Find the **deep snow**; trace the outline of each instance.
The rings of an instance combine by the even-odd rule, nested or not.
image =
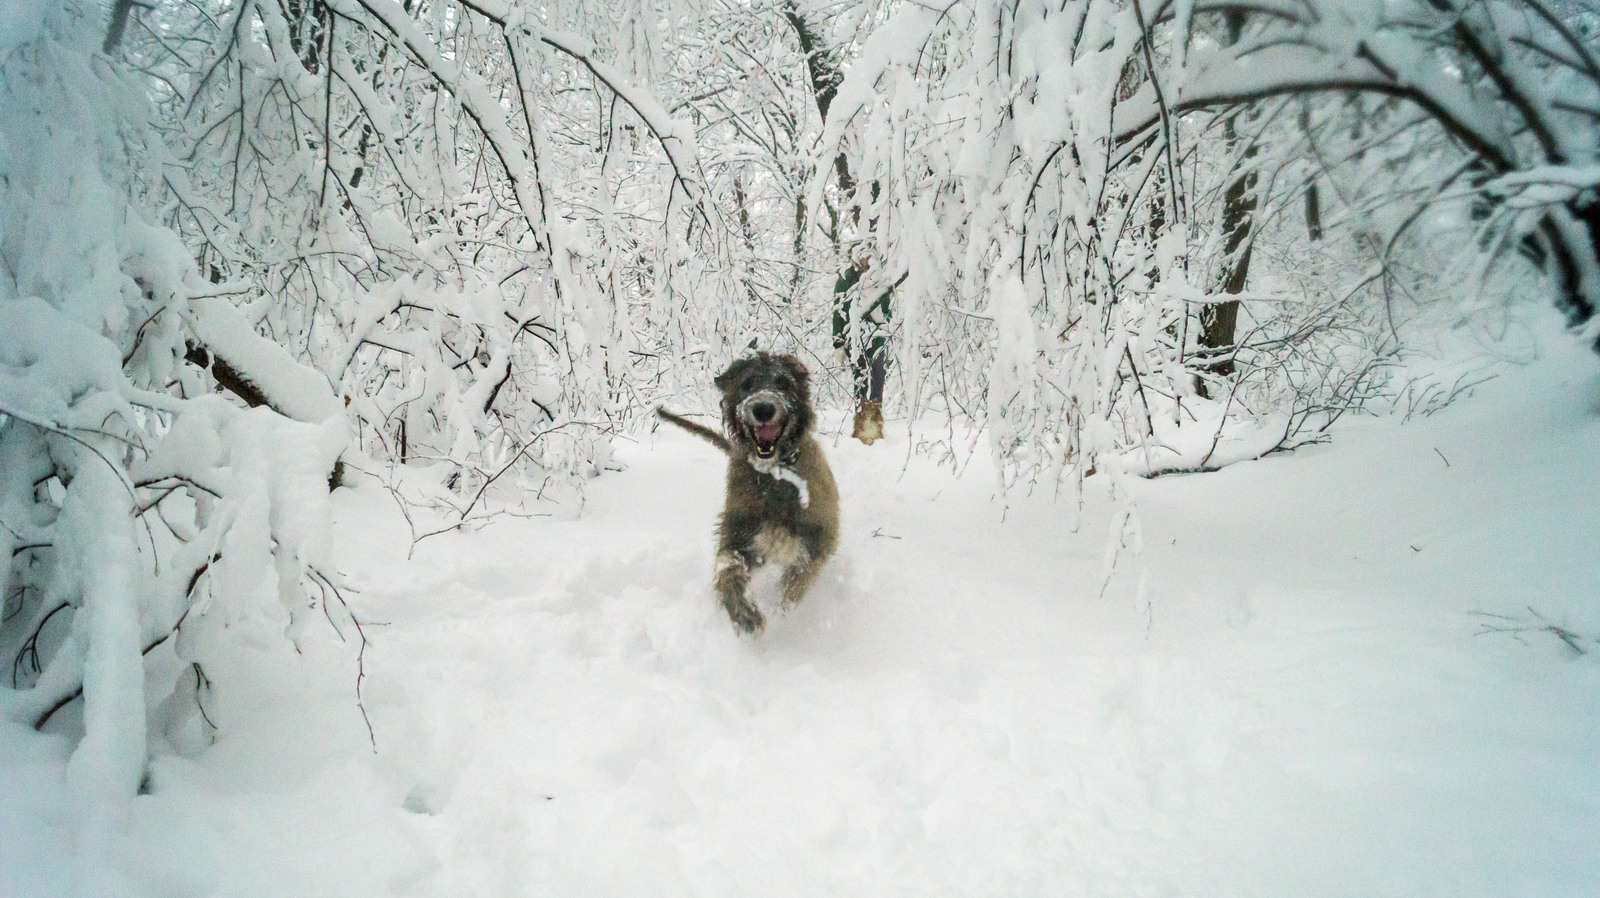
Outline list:
[[[215,744],[153,735],[147,789],[123,819],[88,826],[67,785],[67,739],[0,724],[0,895],[464,896],[793,895],[1555,896],[1600,894],[1600,445],[1600,365],[1571,339],[1547,333],[1544,350],[1433,417],[1344,419],[1333,443],[1205,474],[1131,483],[1142,553],[1123,556],[1102,593],[1106,533],[1115,510],[1092,477],[1084,506],[1043,495],[997,498],[981,460],[959,478],[906,451],[904,432],[874,447],[827,438],[845,509],[842,548],[809,599],[754,640],[737,637],[710,594],[711,528],[721,495],[721,458],[701,441],[665,428],[618,452],[628,470],[594,480],[581,516],[500,518],[478,532],[438,535],[415,546],[389,494],[371,484],[335,494],[336,536],[353,607],[368,624],[362,693],[376,748],[355,702],[355,651],[327,626],[308,626],[298,654],[286,638],[243,638],[232,670],[208,669]],[[1571,632],[1586,656],[1563,643],[1535,614]]]

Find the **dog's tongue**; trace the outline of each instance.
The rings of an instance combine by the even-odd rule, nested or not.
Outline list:
[[[754,429],[755,436],[758,443],[764,445],[769,445],[775,442],[778,438],[781,431],[781,426],[775,422],[770,423],[757,424]]]

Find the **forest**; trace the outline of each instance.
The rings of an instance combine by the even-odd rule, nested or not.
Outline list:
[[[364,599],[334,536],[343,491],[372,496],[406,523],[392,538],[411,553],[539,519],[582,520],[651,439],[661,404],[715,417],[714,375],[753,350],[788,353],[806,366],[831,444],[849,465],[922,484],[959,478],[1025,519],[1036,506],[1086,522],[1088,595],[1106,595],[1159,530],[1153,486],[1229,492],[1228,471],[1333,443],[1352,418],[1431,419],[1497,376],[1482,365],[1423,367],[1438,334],[1469,332],[1493,346],[1535,310],[1561,316],[1549,351],[1591,365],[1600,340],[1600,9],[1589,0],[582,0],[537,5],[501,0],[7,0],[0,4],[0,559],[4,559],[0,711],[8,726],[64,738],[64,779],[96,818],[149,793],[158,736],[194,755],[220,738],[206,698],[248,680],[250,651],[339,655],[336,690],[374,752],[384,743],[366,666],[390,612]],[[1579,626],[1515,606],[1516,620],[1487,619],[1491,633],[1544,634],[1585,656],[1595,643]],[[1565,400],[1581,405],[1593,387],[1569,384]],[[1140,615],[1160,606],[1139,582]]]

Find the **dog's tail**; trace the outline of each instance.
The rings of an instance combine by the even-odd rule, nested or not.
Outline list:
[[[658,407],[655,412],[661,419],[684,429],[702,438],[716,446],[725,453],[730,452],[730,443],[723,435],[709,428],[668,411],[664,408]]]

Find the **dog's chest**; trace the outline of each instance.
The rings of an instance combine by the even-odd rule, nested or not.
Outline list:
[[[802,540],[787,527],[780,524],[765,523],[757,533],[753,542],[755,549],[765,563],[783,566],[793,566],[809,560],[808,553]]]
[[[756,511],[763,520],[793,523],[804,515],[810,497],[801,488],[807,486],[803,478],[790,467],[781,468],[782,476],[775,476],[769,471],[762,471],[745,459],[739,459],[730,464],[728,482],[729,505]]]

